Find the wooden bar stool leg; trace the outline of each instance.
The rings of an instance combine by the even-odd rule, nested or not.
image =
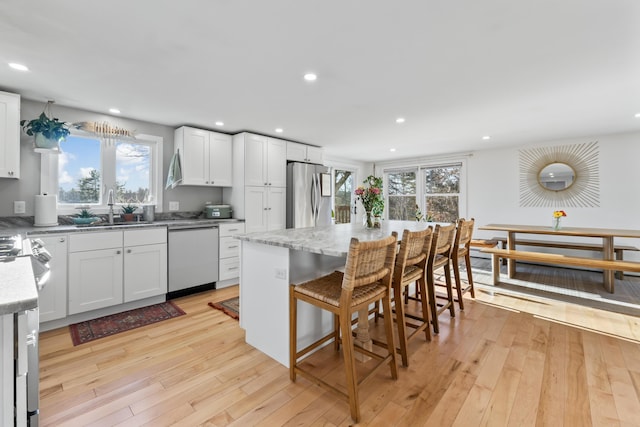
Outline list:
[[[470,291],[472,298],[475,298],[475,290],[472,275],[472,273],[470,255],[468,251],[465,255],[465,263],[467,271],[467,276],[470,288]]]
[[[394,293],[396,317],[397,322],[400,350],[403,366],[408,367],[408,343],[406,335],[405,314],[404,304],[402,302],[402,291],[408,292],[408,288],[404,287],[400,284],[394,283],[393,289]]]
[[[426,287],[426,281],[424,275],[416,284],[420,287],[421,295],[423,295],[421,301],[423,320],[425,324],[424,326],[425,336],[427,341],[431,341],[430,323],[431,315],[429,308],[428,294]]]
[[[392,312],[390,299],[390,295],[387,295],[387,297],[383,299],[383,307],[385,327],[387,343],[387,349],[390,356],[389,364],[392,378],[394,380],[398,378],[398,373],[395,352],[395,346],[394,341]]]
[[[433,329],[435,334],[439,334],[438,317],[438,311],[435,292],[435,287],[433,274],[433,270],[429,269],[427,273],[427,287],[429,304],[431,308],[432,317],[431,322],[432,320]]]
[[[357,380],[355,374],[355,364],[351,323],[347,310],[342,310],[340,316],[340,327],[342,335],[343,345],[343,354],[345,366],[345,371],[346,383],[349,401],[350,410],[352,418],[357,422],[360,420],[360,415],[358,401],[358,393]],[[387,320],[387,313],[385,313],[385,323]]]
[[[450,266],[447,264],[444,265],[445,277],[445,282],[447,290],[447,296],[448,300],[449,310],[451,317],[455,317],[455,310],[453,296],[453,292],[451,280],[451,275]]]
[[[459,268],[459,260],[455,258],[452,261],[453,267],[452,265],[453,270],[456,287],[456,291],[458,299],[460,310],[464,310],[464,305],[462,295],[462,285]]]

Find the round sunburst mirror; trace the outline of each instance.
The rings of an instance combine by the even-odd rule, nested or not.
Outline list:
[[[527,207],[599,207],[599,153],[597,141],[588,143],[562,146],[544,147],[520,150],[520,206]]]

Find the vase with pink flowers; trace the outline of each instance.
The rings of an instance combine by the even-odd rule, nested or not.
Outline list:
[[[364,186],[358,186],[355,191],[356,199],[360,200],[365,210],[364,225],[368,228],[378,228],[381,226],[380,219],[384,209],[384,201],[382,193],[382,178],[371,175],[362,183],[368,185]]]

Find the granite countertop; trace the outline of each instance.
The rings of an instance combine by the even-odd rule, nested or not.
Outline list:
[[[192,225],[203,226],[215,226],[223,223],[242,222],[245,220],[231,219],[182,218],[165,219],[161,219],[151,222],[140,221],[138,222],[117,222],[112,225],[103,222],[98,225],[86,225],[64,224],[55,226],[41,227],[37,227],[27,221],[11,221],[6,218],[0,218],[0,234],[45,234],[68,233],[88,232],[157,227],[188,226]]]
[[[31,309],[38,307],[38,294],[32,268],[31,257],[18,257],[16,258],[9,258],[0,262],[0,315],[9,314]]]
[[[431,223],[411,221],[383,221],[380,229],[367,229],[360,224],[341,224],[306,228],[290,229],[253,233],[236,236],[239,240],[276,246],[332,256],[347,256],[351,238],[354,237],[362,241],[378,240],[388,236],[395,230],[400,240],[404,229],[412,231],[424,230],[429,226],[435,227],[435,223]]]

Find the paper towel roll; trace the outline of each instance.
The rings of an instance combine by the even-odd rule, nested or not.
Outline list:
[[[35,195],[35,211],[34,226],[54,226],[58,225],[57,206],[56,195]]]

